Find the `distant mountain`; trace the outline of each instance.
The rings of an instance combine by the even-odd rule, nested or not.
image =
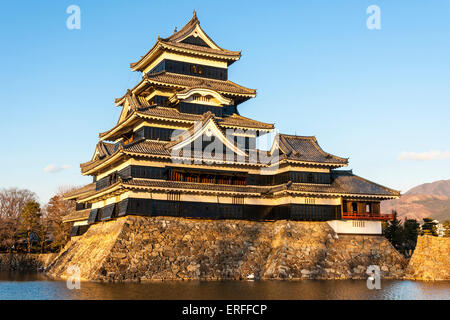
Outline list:
[[[410,195],[416,194],[425,195],[440,195],[450,197],[450,179],[448,180],[442,180],[431,183],[426,183],[413,188],[406,192],[405,194]]]
[[[398,211],[398,216],[402,218],[406,217],[416,219],[422,221],[423,218],[429,217],[441,221],[450,220],[450,179],[448,180],[442,180],[431,183],[422,184],[411,189],[404,194],[400,199],[385,201],[381,203],[382,212],[389,213],[393,210]]]

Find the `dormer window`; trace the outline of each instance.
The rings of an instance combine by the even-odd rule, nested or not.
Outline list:
[[[133,135],[132,133],[130,134],[124,135],[123,140],[123,144],[126,145],[132,142],[133,140]]]

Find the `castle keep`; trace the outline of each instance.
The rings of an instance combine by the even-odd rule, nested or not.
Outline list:
[[[66,223],[73,223],[72,236],[79,236],[94,224],[128,215],[147,216],[166,216],[213,219],[276,220],[325,221],[338,233],[381,234],[381,221],[391,219],[391,215],[380,213],[380,201],[400,197],[399,192],[369,181],[341,168],[347,166],[348,159],[329,154],[320,147],[315,137],[277,134],[269,152],[257,148],[257,138],[274,131],[274,125],[247,118],[239,114],[239,105],[256,96],[256,90],[244,87],[228,79],[228,68],[241,57],[241,53],[221,48],[204,32],[195,13],[192,18],[183,28],[166,38],[158,38],[153,47],[137,61],[130,64],[131,69],[142,74],[140,82],[114,101],[122,110],[117,123],[108,131],[101,133],[91,160],[81,164],[81,174],[92,176],[94,182],[65,195],[67,199],[76,200],[76,212],[64,218]]]

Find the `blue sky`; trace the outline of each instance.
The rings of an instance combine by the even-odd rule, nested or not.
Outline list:
[[[61,185],[82,185],[90,182],[92,178],[80,176],[79,164],[91,158],[99,133],[108,130],[116,123],[120,110],[114,106],[114,99],[136,84],[140,75],[129,70],[129,63],[135,61],[153,45],[158,35],[165,37],[171,34],[175,26],[182,27],[190,18],[195,7],[203,28],[220,46],[232,50],[242,50],[242,59],[230,67],[229,79],[258,91],[257,98],[240,105],[241,115],[276,124],[280,132],[301,135],[315,135],[325,151],[350,158],[350,167],[357,174],[390,187],[404,191],[418,184],[450,178],[450,2],[445,0],[413,1],[242,1],[171,1],[12,1],[2,4],[0,15],[0,65],[1,123],[2,148],[0,187],[14,187],[27,188],[37,193],[44,204]],[[74,4],[81,8],[81,30],[66,29],[67,7]],[[379,5],[381,12],[381,30],[369,30],[366,26],[368,5]]]

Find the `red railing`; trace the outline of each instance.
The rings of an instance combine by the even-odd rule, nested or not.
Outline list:
[[[389,220],[393,220],[393,214],[385,214],[367,213],[342,213],[342,219],[352,219],[371,220],[383,220],[387,221]]]

